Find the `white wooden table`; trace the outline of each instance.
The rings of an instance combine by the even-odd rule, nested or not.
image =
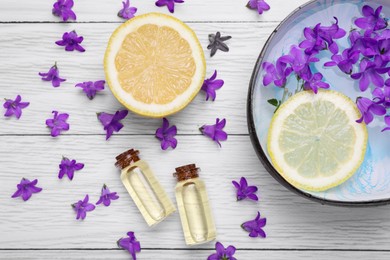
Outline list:
[[[13,98],[18,94],[31,103],[20,120],[0,118],[0,259],[130,259],[129,255],[116,247],[116,241],[130,230],[134,231],[143,248],[138,259],[204,259],[214,251],[214,243],[189,248],[185,246],[177,212],[152,230],[148,228],[119,179],[119,172],[114,166],[114,156],[132,147],[142,150],[142,157],[150,163],[172,199],[175,182],[171,174],[176,166],[195,162],[202,170],[202,177],[207,185],[218,233],[217,240],[226,245],[236,245],[238,259],[390,259],[390,207],[364,208],[343,208],[320,205],[292,194],[276,182],[265,170],[256,156],[249,139],[246,123],[246,103],[248,83],[257,57],[268,36],[281,20],[307,0],[267,0],[272,9],[261,16],[245,7],[247,0],[187,0],[185,4],[177,5],[175,16],[185,21],[196,31],[207,56],[207,76],[217,69],[219,77],[225,80],[225,86],[218,92],[216,102],[206,102],[203,92],[183,111],[169,118],[179,129],[177,150],[162,151],[153,133],[162,121],[142,118],[131,113],[124,121],[125,127],[106,142],[102,127],[96,118],[95,112],[113,112],[122,107],[107,89],[90,102],[74,84],[78,82],[104,79],[102,60],[107,41],[112,31],[123,21],[115,15],[122,6],[121,0],[75,0],[74,10],[77,14],[77,22],[64,24],[51,14],[53,0],[0,0],[0,97]],[[95,203],[104,182],[121,197],[108,208],[100,206],[83,221],[77,221],[70,205],[88,193]],[[214,123],[216,117],[227,118],[228,141],[222,144],[222,149],[200,134],[198,129],[201,125]],[[250,182],[260,187],[260,203],[248,201],[236,202],[231,180],[246,176]],[[51,117],[52,110],[70,113],[71,130],[58,138],[51,138],[44,119]],[[10,198],[22,177],[39,179],[39,185],[45,189],[27,202]],[[83,46],[88,50],[84,53],[66,52],[54,44],[64,32],[74,29],[85,38]],[[258,210],[267,218],[266,239],[252,239],[239,227],[242,222],[254,218]],[[73,181],[57,179],[58,167],[62,155],[84,162],[86,168],[76,173]],[[231,51],[227,53],[218,52],[213,58],[209,58],[207,34],[218,32],[234,37],[228,43]],[[58,88],[53,88],[50,83],[41,81],[37,73],[46,71],[57,61],[62,76],[69,79]],[[154,11],[168,13],[167,9],[155,7],[154,0],[131,0],[132,5],[138,7],[138,14]]]

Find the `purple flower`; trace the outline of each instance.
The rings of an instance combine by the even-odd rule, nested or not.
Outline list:
[[[276,62],[276,66],[273,64],[268,62],[264,62],[262,66],[262,67],[266,73],[263,78],[263,84],[264,86],[268,86],[273,81],[275,85],[279,87],[283,87],[285,86],[287,81],[287,77],[290,75],[293,70],[291,67],[287,67],[287,63],[282,62],[279,57]]]
[[[64,20],[62,21],[66,21],[70,19],[72,20],[76,20],[76,16],[72,9],[72,8],[74,4],[73,0],[56,0],[58,1],[53,4],[53,8],[52,11],[53,15],[60,17]]]
[[[222,130],[225,127],[226,123],[226,119],[222,119],[221,122],[219,118],[216,119],[216,124],[214,125],[203,125],[200,129],[200,130],[202,133],[204,135],[209,137],[214,141],[221,147],[221,145],[219,141],[223,141],[227,140],[228,136],[227,133]]]
[[[379,30],[383,29],[387,27],[387,23],[385,19],[380,17],[382,9],[382,6],[380,6],[375,10],[371,7],[367,5],[363,6],[362,11],[364,17],[356,19],[355,24],[360,28],[366,30],[370,32]]]
[[[221,88],[224,84],[224,81],[220,79],[216,79],[217,75],[217,71],[215,69],[215,71],[211,78],[204,80],[204,82],[201,89],[206,92],[206,102],[211,96],[212,101],[214,101],[216,97],[216,90]]]
[[[290,53],[281,57],[280,58],[280,62],[287,63],[285,64],[290,64],[293,70],[299,77],[304,78],[306,74],[306,78],[311,78],[311,72],[309,66],[310,62],[317,62],[320,60],[319,59],[311,55],[306,54],[303,50],[298,47],[294,45],[291,48]]]
[[[118,13],[118,16],[125,19],[129,19],[133,18],[135,13],[137,12],[137,8],[135,7],[130,7],[130,1],[128,0],[125,1],[127,2],[122,2],[123,6],[123,10],[122,8]]]
[[[108,206],[111,204],[111,200],[116,200],[120,197],[117,194],[117,192],[110,192],[109,188],[104,184],[101,191],[101,195],[99,199],[96,203],[96,205],[98,205],[102,203],[106,206]]]
[[[54,113],[54,118],[52,119],[48,119],[46,120],[46,124],[50,129],[51,127],[51,136],[54,137],[58,136],[61,132],[62,131],[66,131],[70,129],[69,124],[65,121],[69,118],[69,114],[65,113],[59,114],[59,112],[57,111],[52,111],[53,115]]]
[[[78,171],[84,168],[84,164],[82,163],[77,163],[76,160],[69,160],[68,158],[64,157],[63,156],[61,163],[59,164],[59,168],[60,170],[58,176],[59,179],[62,179],[64,175],[67,175],[70,180],[73,180],[75,170],[76,171]]]
[[[95,96],[98,91],[100,91],[104,90],[105,81],[103,80],[98,80],[100,81],[91,82],[93,81],[84,82],[76,84],[75,87],[79,87],[82,88],[85,93],[90,100],[92,100]]]
[[[364,119],[365,124],[367,125],[373,121],[373,114],[381,116],[386,114],[386,109],[381,105],[377,104],[371,100],[367,98],[363,97],[359,97],[356,102],[357,104],[358,109],[360,110],[361,114],[362,115],[360,119],[356,120],[356,122],[361,123]]]
[[[6,99],[3,105],[3,106],[6,110],[5,114],[3,115],[6,117],[10,117],[13,115],[15,115],[18,120],[21,117],[22,113],[22,109],[26,108],[31,103],[27,102],[21,102],[21,96],[19,95],[17,95],[15,99],[16,100]]]
[[[241,183],[235,182],[237,181],[232,181],[233,184],[237,190],[237,199],[238,201],[248,198],[255,201],[258,201],[258,197],[255,193],[257,192],[258,188],[255,186],[249,186],[245,177],[241,177],[240,182]]]
[[[304,89],[306,90],[310,90],[310,89],[316,94],[318,93],[318,89],[320,88],[327,89],[330,87],[329,84],[322,81],[323,77],[324,76],[320,73],[315,73],[310,79],[305,81],[304,85]]]
[[[388,72],[390,68],[385,68],[384,65],[385,65],[380,55],[376,56],[374,62],[369,60],[365,57],[360,63],[360,71],[361,72],[350,75],[354,79],[360,79],[359,83],[359,87],[361,91],[365,91],[368,87],[371,81],[375,86],[379,87],[383,87],[385,83],[383,77],[378,74],[382,74]]]
[[[304,35],[306,39],[299,44],[299,47],[305,49],[305,53],[309,54],[316,53],[317,53],[322,50],[326,49],[327,46],[325,41],[319,36],[319,29],[321,25],[319,22],[312,30],[309,26],[304,29]]]
[[[260,212],[258,212],[256,218],[253,220],[248,221],[243,223],[241,226],[245,231],[250,232],[249,235],[251,237],[261,237],[265,238],[266,236],[266,234],[262,228],[266,225],[266,218],[260,218]]]
[[[168,9],[170,13],[174,13],[174,7],[175,3],[184,3],[184,0],[157,0],[155,3],[155,5],[159,7],[166,6],[167,6]]]
[[[72,51],[76,50],[80,52],[84,52],[85,50],[80,44],[83,40],[84,39],[82,36],[78,36],[76,32],[74,30],[70,32],[65,32],[62,37],[62,40],[56,41],[55,43],[60,46],[65,46],[65,50],[68,51]]]
[[[263,14],[264,11],[266,11],[270,10],[270,6],[264,1],[266,0],[249,0],[249,1],[246,6],[247,7],[250,9],[257,9],[257,10],[260,15]]]
[[[336,54],[331,57],[332,61],[327,62],[323,65],[326,67],[338,66],[339,69],[343,72],[347,74],[351,74],[353,69],[353,65],[356,64],[359,59],[359,55],[360,55],[359,51],[352,51],[349,49],[345,49],[342,53],[342,55]]]
[[[42,80],[47,81],[51,81],[53,87],[59,87],[61,82],[66,81],[66,79],[64,79],[60,78],[59,74],[59,70],[56,64],[56,62],[50,69],[47,73],[42,73],[40,72],[39,74],[42,78]]]
[[[385,116],[384,119],[386,126],[383,130],[382,128],[382,132],[389,130],[390,130],[390,116]]]
[[[384,104],[382,105],[386,108],[389,108],[390,106],[390,84],[388,86],[387,84],[382,88],[378,87],[374,89],[374,90],[372,93],[374,97],[374,99],[373,99],[376,104]],[[390,79],[385,82],[390,82]]]
[[[127,234],[128,237],[119,239],[117,242],[118,246],[123,249],[127,250],[131,255],[133,259],[134,260],[136,260],[136,253],[141,251],[141,248],[139,240],[138,242],[133,232],[129,231]]]
[[[27,180],[29,179],[23,178],[19,184],[17,184],[17,190],[12,196],[12,198],[20,197],[21,196],[24,201],[25,201],[29,200],[32,195],[32,194],[41,192],[42,190],[42,188],[36,187],[38,180],[36,179],[32,181]]]
[[[113,133],[114,132],[118,132],[123,128],[123,124],[119,121],[126,117],[128,113],[128,110],[120,110],[115,112],[115,114],[111,114],[103,112],[99,113],[97,113],[97,116],[99,120],[102,124],[106,133],[106,140],[108,140]]]
[[[88,193],[83,200],[80,200],[76,203],[72,204],[72,206],[74,210],[77,214],[76,218],[77,220],[81,218],[83,221],[86,217],[86,213],[94,210],[95,208],[95,206],[91,203],[87,202],[89,201],[89,198]]]
[[[216,252],[208,257],[207,260],[238,260],[233,256],[235,253],[236,249],[235,247],[231,245],[229,246],[225,249],[223,245],[219,242],[216,242],[215,246]]]
[[[169,149],[167,148],[171,147],[175,149],[177,145],[177,141],[175,137],[174,137],[177,133],[177,129],[175,125],[169,127],[169,123],[168,119],[164,118],[163,117],[163,122],[162,127],[157,129],[155,135],[161,142],[161,149],[164,150]]]

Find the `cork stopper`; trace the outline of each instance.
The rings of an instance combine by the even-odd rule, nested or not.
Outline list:
[[[199,177],[198,171],[201,169],[197,168],[195,164],[189,164],[179,167],[178,166],[175,170],[177,171],[172,175],[177,179],[178,182],[190,179]]]
[[[115,166],[121,169],[123,169],[129,166],[132,162],[136,162],[140,160],[139,155],[138,157],[139,151],[137,150],[131,149],[124,152],[117,156],[116,157],[117,162],[116,160]]]

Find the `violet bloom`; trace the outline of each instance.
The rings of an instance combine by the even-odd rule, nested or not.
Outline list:
[[[281,57],[280,56],[280,61],[284,63],[292,65],[291,66],[291,67],[295,73],[302,78],[302,74],[307,72],[310,71],[308,67],[310,63],[319,61],[320,60],[312,55],[310,55],[306,54],[303,50],[298,47],[294,45],[291,48],[290,53]]]
[[[361,72],[352,74],[351,77],[352,78],[356,80],[359,79],[359,87],[361,91],[365,91],[368,87],[371,81],[375,86],[379,87],[383,87],[385,83],[383,77],[379,74],[383,74],[389,71],[390,68],[385,68],[384,65],[385,65],[381,57],[380,56],[376,56],[374,62],[371,61],[366,58],[363,59],[360,63],[360,71]]]
[[[116,200],[120,197],[117,194],[117,192],[110,192],[109,188],[104,184],[101,191],[101,195],[99,199],[96,203],[96,205],[98,205],[102,203],[106,206],[110,206],[111,202],[111,200]]]
[[[249,236],[252,237],[261,237],[265,238],[266,236],[266,234],[262,228],[266,225],[266,218],[260,218],[260,213],[259,211],[255,219],[243,223],[241,226],[245,231],[249,232]]]
[[[59,70],[56,63],[55,63],[46,74],[41,72],[39,74],[42,78],[42,80],[47,81],[51,81],[53,87],[59,87],[61,82],[66,81],[66,79],[64,79],[60,78],[59,74]]]
[[[76,20],[76,15],[73,11],[72,8],[74,4],[73,0],[58,0],[53,4],[53,8],[52,11],[53,15],[60,17],[64,20],[62,21],[66,21],[70,19],[72,20]]]
[[[111,114],[103,112],[99,113],[97,113],[97,116],[99,120],[102,124],[106,133],[106,139],[107,141],[114,132],[118,132],[123,128],[123,124],[119,121],[126,117],[128,113],[128,110],[120,110],[115,112],[115,114]]]
[[[383,130],[382,128],[382,132],[390,130],[390,116],[385,116],[384,119],[386,126]]]
[[[93,81],[84,82],[76,84],[75,87],[79,87],[82,88],[85,93],[90,100],[91,100],[95,97],[97,92],[100,91],[104,90],[105,81],[103,80],[98,80],[100,81],[91,82]]]
[[[255,186],[249,186],[245,177],[241,177],[240,182],[241,183],[235,182],[237,181],[232,181],[233,184],[237,190],[237,199],[238,201],[248,198],[255,201],[258,201],[258,197],[255,193],[257,192],[258,188]]]
[[[159,7],[166,6],[167,6],[168,9],[170,13],[174,13],[174,7],[175,3],[184,3],[184,0],[157,0],[155,3],[155,5]]]
[[[155,135],[161,142],[161,149],[164,150],[169,149],[167,148],[171,147],[175,149],[177,145],[177,141],[175,137],[174,137],[177,133],[177,127],[174,125],[170,127],[168,119],[164,118],[163,117],[163,122],[162,127],[157,129]]]
[[[86,50],[79,44],[84,41],[82,40],[85,39],[81,36],[77,36],[79,35],[74,30],[70,32],[65,32],[62,37],[62,40],[56,41],[55,43],[60,46],[65,46],[65,50],[68,51],[72,51],[76,50],[80,52],[84,52]]]
[[[54,137],[60,135],[61,131],[66,131],[70,129],[69,124],[65,121],[69,118],[69,114],[65,113],[59,114],[59,112],[57,111],[52,111],[52,112],[54,115],[53,119],[48,119],[46,120],[46,124],[50,129],[51,127],[51,136]]]
[[[3,115],[6,117],[10,117],[13,115],[15,115],[18,120],[21,117],[22,113],[22,109],[26,108],[31,103],[27,102],[21,102],[21,96],[19,95],[17,95],[15,99],[16,100],[6,99],[3,105],[3,106],[6,110],[5,114]]]
[[[264,11],[266,11],[270,10],[270,6],[264,1],[266,0],[249,0],[249,1],[246,6],[247,7],[250,9],[257,9],[257,10],[260,15],[263,14]]]
[[[364,17],[356,19],[355,24],[360,28],[366,30],[370,32],[379,30],[383,29],[387,27],[387,23],[385,19],[381,17],[382,6],[379,6],[374,12],[374,10],[371,6],[367,5],[363,6],[362,11]]]
[[[29,179],[23,178],[19,184],[17,184],[17,190],[12,196],[12,198],[16,198],[21,196],[24,201],[25,201],[29,200],[32,195],[32,194],[41,192],[42,190],[42,188],[36,187],[38,180],[36,179],[32,181],[27,180]]]
[[[214,101],[216,97],[216,90],[220,89],[224,84],[224,81],[220,79],[216,79],[217,75],[217,71],[215,69],[215,71],[211,78],[204,80],[204,82],[201,89],[206,92],[206,100],[207,102],[210,96],[211,98],[211,100]]]
[[[219,120],[221,119],[217,118],[216,120],[216,124],[212,125],[204,125],[199,129],[202,133],[204,135],[209,137],[214,141],[221,147],[221,145],[220,141],[224,141],[227,140],[228,136],[227,133],[222,130],[225,127],[226,123],[226,119]]]
[[[324,76],[320,73],[315,73],[309,80],[305,80],[304,87],[305,90],[312,90],[316,95],[318,92],[318,88],[327,89],[331,86],[329,84],[322,81],[323,77]]]
[[[64,157],[63,156],[61,163],[59,164],[59,168],[60,170],[58,176],[59,179],[62,179],[64,175],[67,175],[70,180],[73,180],[75,170],[76,171],[78,171],[84,168],[84,164],[82,163],[77,163],[76,160],[69,160],[68,158]]]
[[[353,65],[356,64],[359,59],[360,54],[359,51],[352,51],[349,49],[345,49],[342,53],[342,55],[336,54],[331,57],[332,61],[327,62],[323,65],[326,67],[338,66],[339,69],[343,72],[347,74],[351,74],[353,70]]]
[[[265,74],[263,78],[263,86],[268,86],[272,81],[276,86],[280,87],[284,87],[285,86],[287,81],[287,77],[290,75],[293,70],[291,67],[287,67],[287,63],[282,62],[279,57],[276,62],[276,66],[273,64],[268,62],[264,62],[262,66],[262,67],[265,72]]]
[[[83,221],[86,217],[87,212],[93,211],[95,208],[95,206],[91,203],[89,203],[89,198],[88,193],[83,200],[79,200],[78,202],[71,205],[77,214],[76,218],[77,220],[81,218]]]
[[[385,86],[381,88],[379,87],[375,88],[373,92],[372,93],[374,97],[374,99],[373,99],[376,104],[382,104],[385,108],[389,108],[390,106],[390,84],[388,85],[386,84]],[[390,80],[388,80],[386,81],[390,83]]]
[[[356,120],[356,122],[360,123],[364,121],[366,125],[367,125],[373,121],[373,114],[377,115],[382,116],[386,114],[386,108],[381,105],[377,104],[371,100],[367,98],[363,97],[359,97],[356,102],[358,108],[362,115],[360,119]]]
[[[140,242],[138,241],[137,240],[133,232],[129,231],[127,234],[128,237],[119,239],[117,242],[118,247],[128,251],[131,255],[133,259],[134,260],[136,260],[136,253],[140,252],[141,250]]]
[[[128,0],[125,1],[127,2],[122,2],[123,6],[123,8],[118,12],[118,16],[124,19],[128,19],[126,20],[133,18],[135,13],[137,12],[137,8],[135,7],[130,7],[130,1]]]
[[[219,242],[216,242],[215,246],[216,252],[208,257],[207,260],[238,260],[233,256],[235,253],[236,249],[234,246],[230,245],[226,248]]]
[[[336,42],[334,42],[335,39],[339,39],[345,36],[346,35],[346,31],[338,26],[338,19],[335,17],[333,18],[337,21],[330,26],[321,26],[318,33],[321,38],[327,42],[329,51],[334,54],[338,53],[339,48]]]

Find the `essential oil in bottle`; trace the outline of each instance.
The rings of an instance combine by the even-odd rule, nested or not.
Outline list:
[[[176,168],[176,172],[174,175],[178,182],[176,186],[175,192],[185,239],[187,245],[193,245],[205,243],[214,240],[216,237],[216,230],[210,207],[205,185],[203,181],[199,177],[198,171],[199,171],[195,164],[191,164]]]
[[[160,222],[177,210],[171,201],[146,162],[140,159],[138,155],[140,151],[132,149],[117,156],[115,165],[121,169],[121,179],[128,192],[132,198],[149,226],[152,226]]]

